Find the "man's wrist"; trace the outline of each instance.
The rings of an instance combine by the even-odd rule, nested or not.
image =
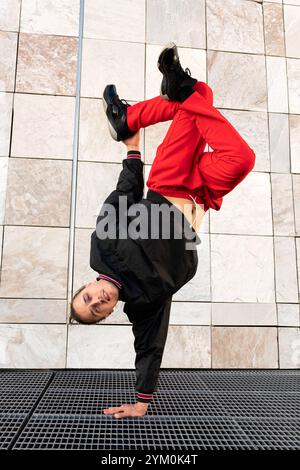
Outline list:
[[[149,405],[149,403],[141,402],[137,401],[136,404],[137,407],[141,409],[147,409]]]

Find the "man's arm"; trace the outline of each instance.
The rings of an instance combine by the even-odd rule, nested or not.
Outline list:
[[[123,405],[119,407],[115,407],[104,410],[105,414],[114,414],[116,418],[132,416],[143,416],[147,411],[149,404],[152,400],[158,377],[168,332],[169,320],[172,297],[169,297],[161,306],[156,309],[156,314],[143,319],[143,312],[140,313],[141,319],[137,321],[133,322],[132,330],[135,337],[134,346],[136,353],[135,367],[136,369],[136,399],[137,401],[135,405]]]

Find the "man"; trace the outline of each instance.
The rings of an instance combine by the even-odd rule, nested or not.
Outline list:
[[[171,43],[164,48],[158,59],[158,67],[163,75],[160,96],[131,106],[119,98],[114,85],[109,85],[104,89],[103,100],[111,135],[115,140],[124,142],[127,147],[127,158],[122,161],[122,168],[116,188],[106,199],[97,219],[96,229],[91,236],[90,266],[99,273],[96,280],[84,286],[75,293],[71,305],[71,318],[81,323],[96,323],[108,317],[119,299],[125,302],[124,309],[132,325],[136,355],[136,403],[107,409],[103,412],[119,418],[130,416],[143,416],[153,398],[167,336],[172,295],[192,279],[196,272],[198,263],[197,246],[201,241],[190,218],[192,205],[199,209],[201,204],[204,214],[209,208],[220,210],[223,197],[242,181],[253,168],[255,160],[255,153],[226,119],[212,104],[212,89],[204,83],[192,78],[189,69],[182,70],[175,43]],[[139,129],[167,120],[173,120],[163,142],[158,148],[147,183],[148,188],[147,197],[143,198],[144,185],[143,166],[139,149]],[[108,225],[116,231],[106,238],[104,227]],[[144,216],[140,219],[134,216],[137,207]],[[206,142],[212,148],[212,152],[203,152]],[[157,212],[163,212],[163,217],[159,219]],[[137,236],[137,225],[141,229]],[[157,229],[154,237],[152,229]],[[125,236],[121,235],[129,229]]]

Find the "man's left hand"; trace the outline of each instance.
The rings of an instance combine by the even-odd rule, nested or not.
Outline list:
[[[114,407],[105,409],[104,408],[103,413],[107,415],[111,415],[113,414],[115,418],[133,417],[137,417],[144,416],[147,412],[148,407],[148,403],[145,403],[139,402],[135,404],[125,404],[118,407]]]

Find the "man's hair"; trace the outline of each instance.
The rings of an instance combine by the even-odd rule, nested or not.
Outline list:
[[[76,311],[74,307],[74,301],[76,298],[80,293],[86,286],[87,285],[83,285],[76,291],[72,298],[70,305],[69,324],[73,324],[76,322],[82,324],[93,324],[98,323],[104,320],[104,318],[96,321],[90,320],[92,321],[83,321],[80,316]]]

